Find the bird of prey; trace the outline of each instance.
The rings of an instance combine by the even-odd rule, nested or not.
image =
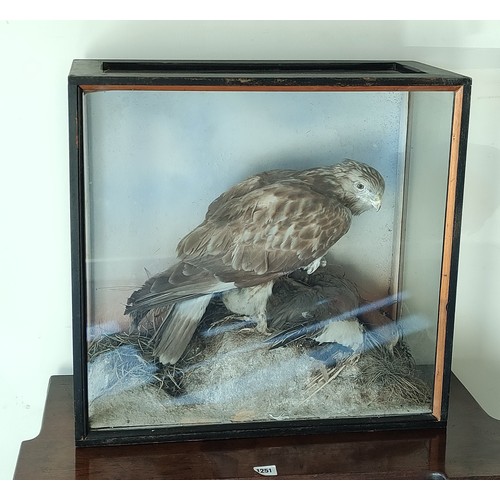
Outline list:
[[[226,307],[235,313],[249,315],[255,318],[258,330],[264,332],[267,326],[266,304],[275,280],[300,269],[312,274],[324,261],[325,254],[349,230],[352,218],[372,208],[380,210],[385,184],[383,178],[376,169],[366,164],[347,159],[338,164],[301,170],[271,170],[252,176],[237,184],[221,195],[209,205],[204,221],[181,240],[177,247],[178,263],[149,279],[129,297],[125,311],[131,318],[131,330],[141,328],[141,322],[161,312],[161,321],[155,328],[155,336],[158,340],[154,353],[162,364],[175,364],[184,352],[213,295],[221,293]]]

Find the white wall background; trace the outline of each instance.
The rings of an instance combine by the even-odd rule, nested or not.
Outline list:
[[[30,22],[0,21],[0,166],[2,175],[0,180],[2,360],[0,367],[0,479],[12,478],[20,442],[35,437],[39,431],[49,376],[72,373],[71,342],[70,272],[66,79],[72,60],[78,58],[225,59],[403,59],[416,60],[472,76],[473,89],[454,353],[454,371],[487,412],[500,419],[500,342],[496,314],[500,292],[500,102],[500,22],[496,21],[197,21],[36,21]]]

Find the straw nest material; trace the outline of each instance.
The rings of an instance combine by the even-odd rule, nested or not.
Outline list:
[[[339,345],[333,345],[333,355],[328,366],[312,355],[318,344],[309,338],[271,351],[265,337],[239,318],[228,314],[220,303],[215,302],[210,307],[190,345],[181,359],[174,367],[161,365],[153,358],[154,338],[146,332],[106,334],[92,340],[88,347],[89,371],[89,393],[91,424],[95,427],[177,425],[223,422],[348,417],[430,412],[430,389],[420,376],[407,346],[402,338],[386,347],[375,341],[369,330],[365,331],[365,348],[356,352]]]

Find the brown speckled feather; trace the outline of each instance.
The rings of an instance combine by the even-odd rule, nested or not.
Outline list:
[[[330,199],[314,191],[302,182],[289,179],[278,184],[268,185],[227,201],[217,209],[199,226],[183,239],[178,246],[178,255],[182,261],[211,271],[223,281],[233,281],[239,286],[246,286],[269,280],[269,275],[282,275],[304,266],[323,255],[350,228],[351,212],[334,198]]]
[[[277,169],[274,170],[263,172],[250,177],[235,185],[221,195],[209,205],[206,215],[206,219],[210,219],[216,211],[230,201],[234,199],[239,198],[255,190],[278,181],[281,181],[287,178],[292,177],[297,174],[297,171],[288,169]]]

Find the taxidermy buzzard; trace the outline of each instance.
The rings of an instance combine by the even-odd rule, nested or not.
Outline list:
[[[184,352],[213,295],[221,293],[226,307],[234,313],[248,315],[256,320],[258,330],[264,332],[267,328],[266,305],[275,280],[298,269],[313,273],[324,261],[325,254],[349,229],[352,217],[372,208],[380,209],[385,183],[379,172],[371,166],[351,160],[346,160],[336,165],[302,170],[273,170],[254,175],[229,189],[210,204],[203,222],[180,241],[177,247],[179,262],[167,270],[152,277],[128,299],[125,311],[131,318],[131,330],[140,328],[142,321],[161,312],[161,323],[155,327],[155,337],[159,339],[154,353],[163,364],[175,364]]]

